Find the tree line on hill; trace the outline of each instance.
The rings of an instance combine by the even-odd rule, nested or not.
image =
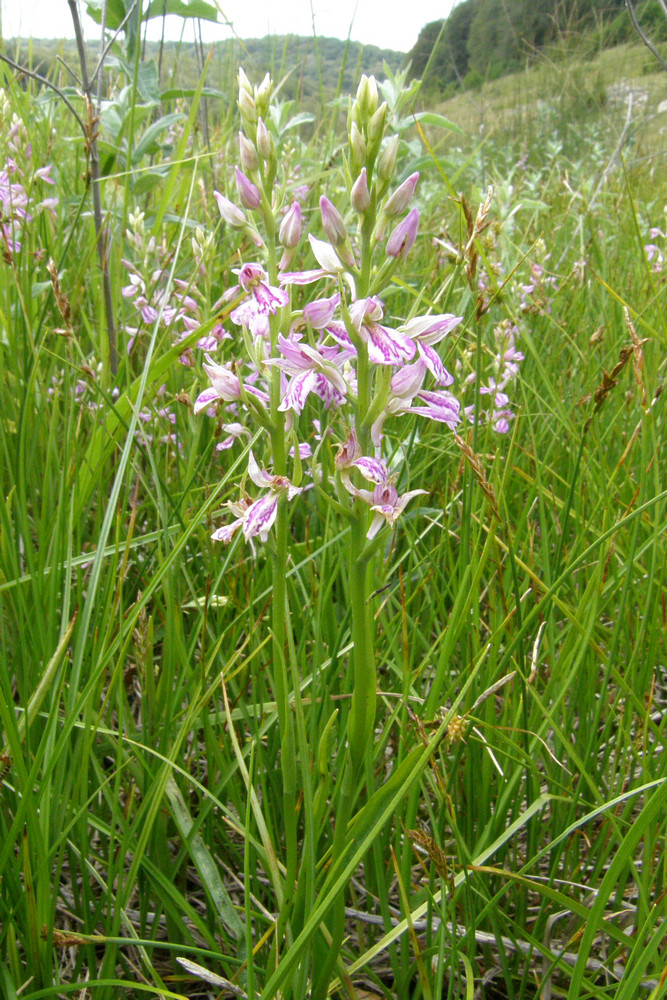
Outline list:
[[[279,84],[282,99],[298,99],[307,103],[318,100],[321,93],[329,100],[339,91],[344,94],[354,91],[361,73],[383,78],[385,63],[393,73],[405,66],[406,54],[352,41],[346,42],[335,38],[289,35],[253,39],[218,41],[211,46],[192,42],[148,41],[142,44],[141,56],[143,61],[154,61],[160,68],[160,85],[167,89],[196,87],[208,52],[213,49],[205,83],[230,95],[235,95],[237,67],[242,66],[254,82],[259,82],[268,71]],[[16,39],[5,43],[5,49],[14,62],[64,86],[71,81],[64,75],[63,64],[78,67],[78,53],[73,39]],[[119,55],[131,66],[125,46],[117,42],[107,58],[107,65],[118,66],[114,58]],[[95,65],[99,52],[99,42],[87,44],[90,65]]]
[[[624,0],[464,0],[454,7],[448,17],[425,24],[409,57],[411,75],[424,79],[426,88],[444,91],[456,89],[460,86],[472,87],[523,67],[546,48],[594,31],[599,33],[599,44],[610,46],[635,38]],[[645,0],[637,6],[639,18],[655,40],[667,40],[667,20],[662,15],[660,0]]]

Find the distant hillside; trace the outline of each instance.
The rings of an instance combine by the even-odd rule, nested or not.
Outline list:
[[[452,92],[462,86],[471,87],[497,78],[531,63],[546,49],[560,45],[568,49],[584,40],[593,41],[597,48],[616,45],[634,37],[632,25],[623,0],[464,0],[453,9],[448,18],[431,22],[424,26],[413,49],[408,56],[411,74],[424,80],[425,89]],[[661,8],[661,0],[645,0],[636,5],[639,19],[655,41],[667,40],[667,21]]]
[[[331,98],[341,85],[344,94],[356,87],[360,73],[373,74],[382,78],[384,62],[394,72],[406,62],[405,53],[333,38],[292,36],[270,36],[260,39],[233,40],[205,45],[200,49],[192,42],[165,42],[160,53],[159,42],[147,42],[143,50],[143,59],[159,62],[162,87],[194,87],[198,82],[205,57],[213,50],[206,81],[208,86],[232,93],[236,88],[235,77],[240,64],[253,81],[258,82],[269,71],[276,82],[282,81],[281,96],[289,99],[297,97],[302,100],[319,95],[321,86],[327,99]],[[15,61],[53,79],[63,73],[58,55],[73,68],[79,66],[74,40],[32,40],[16,39],[5,41],[6,50]],[[97,43],[89,45],[91,65],[97,61],[99,47]]]
[[[303,97],[318,92],[320,75],[326,93],[334,92],[342,83],[342,92],[347,93],[355,88],[361,73],[382,77],[384,62],[394,72],[406,62],[405,53],[352,42],[347,43],[335,38],[292,36],[272,36],[259,39],[249,39],[233,42],[233,63],[241,64],[249,75],[256,77],[269,71],[276,81],[288,77],[282,89],[291,98],[298,90]]]

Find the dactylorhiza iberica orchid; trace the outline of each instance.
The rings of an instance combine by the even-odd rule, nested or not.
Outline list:
[[[470,386],[479,384],[477,403],[464,406],[464,414],[471,423],[489,424],[496,433],[507,434],[515,415],[510,403],[508,390],[518,377],[520,361],[524,360],[524,354],[516,348],[516,339],[519,332],[517,326],[508,320],[504,320],[494,328],[494,337],[497,351],[491,356],[490,369],[485,379],[479,377],[480,373],[472,371],[463,382]]]
[[[239,74],[240,166],[235,172],[236,193],[215,193],[223,223],[239,235],[242,250],[251,252],[216,306],[238,331],[220,346],[224,361],[207,356],[202,369],[211,384],[196,397],[195,412],[213,416],[223,449],[252,440],[247,476],[258,492],[253,498],[244,489],[225,505],[233,518],[216,529],[212,539],[226,543],[241,535],[249,544],[266,543],[271,567],[272,652],[266,671],[277,706],[285,824],[285,891],[288,896],[299,877],[294,707],[300,694],[289,666],[296,618],[290,614],[290,547],[298,530],[295,500],[309,496],[344,541],[345,557],[339,592],[349,602],[350,646],[349,696],[339,759],[331,863],[339,866],[355,801],[373,795],[376,767],[374,749],[377,699],[376,624],[371,596],[383,571],[381,546],[425,489],[410,484],[410,467],[399,446],[401,427],[421,416],[440,425],[444,437],[462,420],[443,346],[463,322],[460,314],[411,315],[408,297],[401,310],[385,311],[386,296],[419,237],[416,170],[396,184],[400,137],[387,135],[388,109],[373,78],[363,78],[349,112],[347,153],[344,169],[348,191],[319,195],[319,211],[301,205],[288,176],[281,176],[285,138],[277,126],[281,113],[270,107],[272,83],[268,77],[254,89],[242,70]],[[325,1000],[345,930],[344,889],[335,893],[324,923],[331,929],[325,948],[313,964],[312,998]],[[276,927],[277,949],[286,938],[283,924]]]
[[[52,186],[56,183],[51,175],[52,165],[39,166],[34,159],[32,146],[23,120],[15,113],[4,89],[0,88],[0,120],[3,124],[0,146],[0,243],[4,256],[8,262],[21,250],[23,233],[26,227],[38,213],[45,212],[55,218],[58,197],[40,197],[44,184]]]

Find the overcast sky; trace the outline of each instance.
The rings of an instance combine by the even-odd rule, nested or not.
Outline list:
[[[313,14],[318,35],[346,38],[351,27],[351,39],[400,51],[410,51],[424,24],[446,16],[455,0],[334,0],[302,0],[217,0],[220,20],[229,19],[240,37],[262,37],[267,34],[311,34],[313,29]],[[73,36],[68,0],[0,0],[2,11],[2,29],[4,37],[54,37]],[[231,29],[202,23],[205,41],[229,38]],[[168,38],[179,39],[183,22],[180,18],[168,17]],[[83,19],[88,37],[96,38],[99,28],[84,14]],[[153,23],[156,38],[161,37],[156,19]],[[192,38],[192,26],[187,26],[185,38]],[[79,0],[81,9],[85,12],[85,0]],[[216,0],[208,0],[215,6]]]

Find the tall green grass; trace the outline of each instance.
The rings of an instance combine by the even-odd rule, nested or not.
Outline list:
[[[202,88],[189,102],[168,147],[159,129],[136,157],[154,111],[133,113],[116,136],[101,132],[109,156],[102,190],[120,354],[117,377],[105,366],[104,310],[82,136],[59,99],[3,71],[6,99],[26,127],[35,161],[55,164],[57,220],[44,213],[24,225],[23,248],[0,266],[2,496],[0,510],[2,800],[0,810],[0,985],[9,998],[201,996],[205,972],[252,997],[305,996],[327,940],[326,914],[348,881],[346,939],[336,973],[340,994],[398,998],[665,996],[665,602],[664,361],[667,336],[665,277],[647,260],[648,229],[667,226],[658,159],[627,156],[606,172],[616,141],[604,115],[573,127],[548,105],[529,137],[474,139],[437,128],[405,130],[400,172],[421,169],[422,230],[409,272],[386,299],[393,316],[406,316],[415,303],[464,314],[465,328],[445,358],[460,379],[492,354],[492,328],[503,319],[519,322],[522,353],[516,419],[508,436],[464,427],[464,451],[438,426],[404,420],[393,442],[401,486],[428,489],[378,557],[375,613],[380,707],[374,745],[377,792],[357,802],[342,855],[329,864],[349,703],[351,625],[341,529],[313,490],[294,510],[287,587],[295,642],[287,650],[297,770],[298,888],[288,921],[283,920],[285,833],[278,710],[271,682],[271,572],[265,554],[208,538],[247,468],[247,445],[218,453],[211,420],[193,417],[188,403],[203,386],[200,367],[181,367],[177,357],[217,320],[213,305],[233,280],[239,242],[219,224],[211,190],[231,184],[236,124],[231,108],[211,116],[208,148],[196,124]],[[127,283],[122,257],[140,265],[128,217],[135,208],[144,212],[146,236],[164,247],[166,278],[202,291],[202,328],[176,347],[165,323],[149,323],[128,354],[124,325],[137,325],[120,289]],[[336,116],[330,108],[320,121],[281,132],[281,155],[311,188],[306,214],[314,225],[318,195],[343,190]],[[444,245],[465,243],[466,225],[457,191],[476,209],[494,184],[493,227],[477,247],[488,279],[484,311]],[[522,290],[536,261],[554,278],[521,309]],[[191,247],[197,227],[213,235],[203,278]],[[55,260],[70,318],[63,317],[45,266]],[[606,394],[598,390],[633,338],[636,346]],[[178,447],[160,440],[172,425],[156,411],[173,408]]]

